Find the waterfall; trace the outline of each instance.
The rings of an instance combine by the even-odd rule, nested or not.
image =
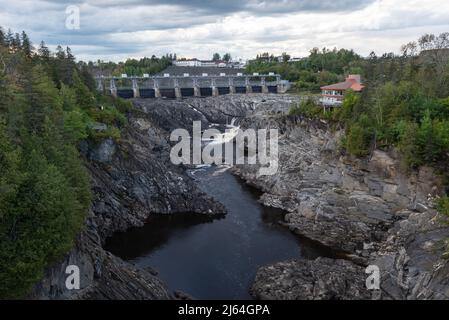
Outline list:
[[[236,125],[237,118],[233,117],[230,124],[227,124],[226,127],[227,128],[224,133],[222,133],[216,136],[212,139],[203,138],[202,140],[203,142],[207,142],[207,144],[223,144],[231,142],[237,135],[240,128],[240,127]]]
[[[231,128],[226,130],[225,132],[218,135],[213,139],[203,139],[203,141],[208,142],[211,144],[223,144],[231,142],[237,135],[240,128],[235,126]]]
[[[231,121],[231,123],[226,125],[228,129],[229,128],[234,128],[236,127],[236,123],[237,119],[236,117],[233,117]]]

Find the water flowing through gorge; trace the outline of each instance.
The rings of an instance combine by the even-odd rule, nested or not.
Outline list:
[[[303,258],[313,258],[323,255],[329,255],[324,250],[311,244],[307,244],[278,223],[286,213],[280,210],[262,206],[258,201],[260,194],[257,190],[249,187],[229,172],[227,166],[218,166],[198,165],[195,169],[190,169],[188,173],[196,182],[201,190],[221,203],[227,208],[228,214],[219,218],[213,218],[196,214],[181,214],[152,216],[144,227],[131,229],[127,232],[114,235],[106,245],[106,249],[137,266],[157,271],[159,277],[173,290],[180,290],[196,298],[205,299],[250,299],[249,290],[258,268],[264,265],[288,259]],[[233,141],[239,129],[236,118],[232,118],[229,124],[222,128],[222,133],[211,138],[203,138],[203,147],[207,145],[224,145]]]
[[[101,299],[160,299],[183,298],[182,294],[173,294],[176,289],[198,299],[372,299],[372,294],[366,287],[366,265],[377,265],[392,277],[380,282],[386,299],[447,298],[447,262],[441,254],[448,232],[447,226],[436,221],[438,217],[427,195],[438,193],[439,179],[431,170],[422,170],[410,177],[400,172],[398,159],[384,151],[374,150],[372,159],[367,162],[341,155],[340,143],[343,131],[334,132],[327,124],[296,117],[286,116],[294,96],[230,96],[181,101],[173,100],[134,100],[135,109],[129,116],[129,126],[124,129],[119,144],[111,139],[83,146],[95,196],[85,231],[81,234],[76,246],[63,263],[50,269],[36,297],[62,299],[73,298],[73,291],[66,290],[64,269],[70,264],[80,266],[84,291],[74,298]],[[181,127],[192,134],[192,123],[201,121],[203,146],[218,146],[234,142],[237,149],[239,139],[233,139],[237,130],[276,128],[280,129],[279,144],[279,169],[274,175],[259,177],[257,165],[236,165],[230,170],[223,166],[176,166],[170,160],[170,132]],[[302,237],[313,240],[334,250],[325,249]],[[218,129],[218,133],[211,137],[213,130],[205,134],[206,129]],[[272,206],[281,208],[286,211],[272,210]]]
[[[158,272],[161,279],[167,283],[171,290],[182,290],[195,298],[210,299],[250,299],[249,289],[258,267],[278,261],[294,258],[311,258],[327,254],[319,248],[300,240],[287,229],[276,223],[282,219],[283,211],[265,207],[257,202],[258,193],[242,183],[224,168],[210,167],[194,170],[190,172],[205,192],[222,202],[229,212],[224,218],[215,220],[192,214],[183,214],[152,217],[144,227],[132,229],[124,233],[117,233],[108,241],[106,248],[113,253],[141,267],[150,267]]]

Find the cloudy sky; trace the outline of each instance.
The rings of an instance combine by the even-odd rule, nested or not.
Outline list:
[[[25,30],[36,44],[43,39],[52,49],[58,44],[69,45],[78,58],[85,60],[103,59],[116,61],[128,58],[175,53],[184,57],[210,58],[213,52],[230,52],[233,57],[250,58],[261,52],[280,54],[285,51],[296,57],[305,56],[312,47],[351,48],[366,56],[373,50],[378,54],[389,51],[397,52],[401,44],[414,40],[424,33],[439,33],[449,31],[449,0],[227,0],[81,0],[77,1],[39,0],[0,0],[0,26],[18,31]],[[66,29],[67,16],[66,8],[71,5],[78,6],[80,13],[80,29]]]

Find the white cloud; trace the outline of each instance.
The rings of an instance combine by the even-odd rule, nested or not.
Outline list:
[[[299,1],[283,0],[277,8],[272,1],[241,1],[221,2],[215,13],[210,4],[206,10],[202,10],[197,1],[191,1],[187,7],[180,0],[166,1],[121,0],[83,1],[81,5],[81,30],[77,32],[63,29],[65,4],[53,2],[19,0],[12,5],[4,0],[0,0],[0,6],[6,9],[0,13],[0,25],[27,31],[35,42],[42,39],[54,45],[60,43],[71,46],[75,54],[82,59],[104,59],[119,60],[129,56],[136,57],[175,52],[181,55],[208,58],[215,52],[230,52],[234,56],[249,58],[266,51],[278,54],[286,51],[295,56],[305,55],[313,47],[327,47],[352,48],[365,55],[374,50],[378,53],[398,50],[401,44],[414,40],[424,33],[436,33],[449,31],[449,2],[445,0],[383,0],[367,1],[368,5],[352,9],[347,5],[354,2],[347,0],[332,1],[333,7],[327,7],[328,1]],[[335,10],[335,2],[346,4],[345,10]],[[285,8],[292,8],[291,12],[286,12]],[[148,5],[151,1],[159,4]],[[314,3],[314,10],[309,6]]]

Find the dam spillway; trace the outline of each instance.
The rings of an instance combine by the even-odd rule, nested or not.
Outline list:
[[[281,79],[280,75],[272,73],[262,75],[255,73],[251,75],[241,73],[228,75],[224,73],[217,75],[201,74],[203,75],[191,75],[187,73],[181,75],[174,75],[166,74],[153,76],[145,75],[141,77],[123,75],[119,77],[111,76],[102,76],[96,77],[98,91],[110,95],[127,99],[132,98],[170,98],[199,97],[216,96],[230,94],[265,93],[285,93],[289,88],[289,82]]]

